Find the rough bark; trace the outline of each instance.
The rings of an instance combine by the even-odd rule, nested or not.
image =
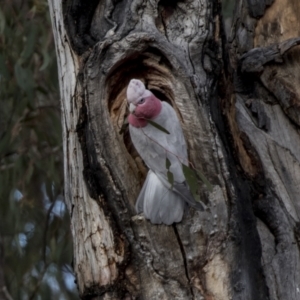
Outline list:
[[[252,197],[253,210],[257,219],[257,227],[262,247],[262,254],[261,258],[264,276],[270,299],[299,299],[300,295],[299,283],[300,278],[299,249],[299,203],[300,179],[299,156],[300,152],[299,127],[300,123],[299,115],[300,95],[298,86],[299,76],[299,47],[291,49],[299,43],[300,31],[298,17],[300,10],[300,1],[277,1],[267,1],[260,7],[253,1],[242,1],[238,3],[230,42],[231,59],[235,81],[235,92],[232,96],[233,100],[227,113],[237,115],[231,126],[237,155],[244,172],[255,188]]]
[[[299,43],[298,39],[284,41],[297,36],[291,33],[293,24],[277,16],[283,1],[238,1],[230,45],[230,60],[227,59],[219,1],[205,0],[173,1],[160,0],[106,1],[49,0],[57,51],[61,98],[65,165],[65,197],[71,217],[71,225],[74,242],[74,265],[80,296],[87,299],[297,299],[299,276],[299,233],[297,192],[299,192],[299,100],[296,82],[297,52],[289,49]],[[212,193],[199,183],[199,192],[208,209],[204,213],[189,209],[181,223],[172,226],[152,225],[141,215],[136,215],[134,208],[135,201],[143,183],[147,169],[131,144],[127,128],[119,132],[127,115],[125,92],[130,78],[140,78],[160,98],[172,104],[181,120],[189,151],[189,158],[193,165],[206,175],[213,187]],[[286,6],[296,13],[297,1],[290,1]],[[281,38],[276,39],[277,29]]]

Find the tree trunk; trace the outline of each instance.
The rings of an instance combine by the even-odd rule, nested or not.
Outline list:
[[[300,176],[299,109],[299,92],[297,86],[299,50],[290,48],[298,44],[299,29],[297,18],[300,6],[297,1],[270,1],[238,0],[227,54],[220,5],[219,0],[143,0],[124,1],[80,0],[49,0],[57,52],[61,99],[64,147],[65,197],[71,217],[71,225],[74,242],[74,265],[80,296],[84,299],[273,299],[300,299],[299,225],[298,214],[300,204],[298,200]],[[180,118],[188,146],[190,162],[207,177],[213,186],[212,192],[199,182],[199,192],[208,209],[202,213],[189,208],[181,223],[170,226],[153,225],[141,215],[136,215],[134,205],[146,175],[147,169],[131,144],[127,126],[120,130],[128,112],[126,105],[126,88],[131,78],[141,79],[160,99],[170,102]],[[288,10],[290,18],[285,19]]]
[[[300,117],[299,62],[299,47],[289,50],[300,43],[300,30],[299,23],[300,1],[260,1],[248,0],[238,2],[233,28],[235,34],[233,39],[229,41],[231,50],[230,57],[234,71],[235,93],[227,110],[228,119],[235,115],[235,120],[230,125],[238,158],[245,177],[251,182],[251,196],[252,208],[256,217],[256,228],[259,234],[262,254],[260,258],[264,277],[264,284],[268,289],[269,299],[300,299],[300,259],[299,255],[300,229],[299,223],[300,203],[299,199],[300,185],[300,146],[299,133]]]

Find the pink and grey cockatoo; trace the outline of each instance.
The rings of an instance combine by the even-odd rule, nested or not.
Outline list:
[[[142,81],[136,79],[132,79],[129,84],[127,90],[127,100],[129,104],[130,115],[128,116],[130,136],[134,146],[141,157],[149,168],[145,182],[139,195],[136,204],[137,213],[143,212],[146,218],[150,220],[153,224],[162,224],[170,225],[175,222],[181,222],[187,202],[191,206],[203,210],[204,206],[200,202],[196,202],[193,197],[186,182],[182,168],[182,164],[188,165],[187,147],[180,123],[174,110],[167,102],[162,102],[150,91],[146,89]],[[151,124],[148,120],[152,121],[169,131],[169,135]],[[174,181],[172,185],[168,179],[168,172],[172,172]],[[168,170],[166,164],[167,158],[171,164]]]

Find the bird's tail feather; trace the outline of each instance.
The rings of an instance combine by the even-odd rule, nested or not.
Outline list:
[[[151,223],[156,224],[162,224],[170,225],[175,222],[180,222],[182,219],[185,207],[185,202],[179,194],[175,193],[169,188],[165,186],[155,173],[149,170],[146,180],[140,193],[136,203],[136,209],[138,213],[144,212],[147,219],[150,219]]]

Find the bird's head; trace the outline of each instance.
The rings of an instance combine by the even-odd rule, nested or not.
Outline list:
[[[127,90],[127,100],[129,104],[130,115],[129,118],[129,123],[133,123],[130,121],[136,118],[145,120],[150,119],[150,120],[156,117],[160,113],[162,106],[161,101],[155,97],[152,92],[146,89],[142,81],[136,79],[132,79],[129,84]],[[139,127],[141,126],[136,126]]]

